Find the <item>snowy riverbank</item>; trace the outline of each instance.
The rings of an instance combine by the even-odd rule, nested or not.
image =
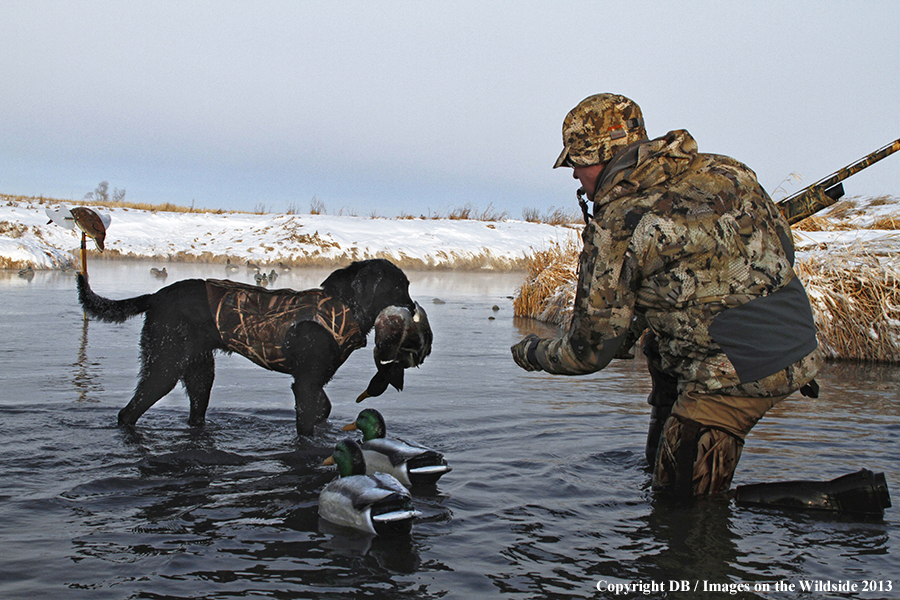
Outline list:
[[[92,241],[87,242],[90,257],[129,258],[176,261],[252,263],[327,266],[345,263],[350,260],[378,257],[387,258],[406,268],[520,270],[529,254],[555,243],[563,243],[579,234],[579,228],[509,220],[493,221],[439,219],[396,219],[343,216],[190,212],[170,212],[101,206],[94,209],[113,218],[106,237],[106,252],[97,255]],[[81,231],[65,229],[48,222],[47,209],[55,209],[62,205],[59,201],[0,196],[0,268],[61,268],[77,259]]]

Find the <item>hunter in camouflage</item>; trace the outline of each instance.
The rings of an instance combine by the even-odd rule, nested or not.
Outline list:
[[[297,292],[290,290],[267,290],[259,287],[226,280],[210,280],[206,282],[210,309],[223,342],[229,350],[246,357],[266,369],[292,374],[292,366],[287,364],[281,342],[287,338],[286,332],[299,321],[314,321],[323,327],[333,336],[341,351],[339,364],[343,364],[352,352],[366,345],[366,339],[348,307],[319,289]]]
[[[648,458],[654,465],[654,489],[698,496],[727,491],[747,433],[770,407],[811,381],[821,364],[811,308],[803,286],[793,271],[793,248],[789,226],[748,167],[729,157],[700,153],[690,133],[679,129],[654,140],[647,139],[640,110],[629,98],[604,93],[585,100],[570,113],[563,126],[564,150],[554,166],[572,166],[580,180],[580,170],[598,164],[594,189],[583,190],[594,205],[585,228],[573,314],[568,333],[557,339],[526,338],[512,348],[514,359],[523,369],[573,375],[595,372],[626,350],[646,331],[643,344],[655,388],[650,398],[657,424],[648,437]]]

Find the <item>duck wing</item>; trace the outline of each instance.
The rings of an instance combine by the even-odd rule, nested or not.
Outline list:
[[[385,474],[381,473],[374,475],[357,475],[338,479],[330,483],[326,488],[329,493],[343,497],[355,510],[360,511],[375,504],[387,501],[409,499],[409,494],[406,490],[396,479]]]
[[[387,457],[392,466],[396,466],[408,461],[425,453],[435,452],[427,448],[410,444],[398,439],[390,438],[377,438],[364,442],[361,446],[364,452],[376,452]]]

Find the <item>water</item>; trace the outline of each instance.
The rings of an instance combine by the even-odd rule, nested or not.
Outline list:
[[[420,369],[407,372],[405,392],[390,391],[363,404],[381,409],[392,434],[443,450],[454,468],[434,490],[416,494],[414,503],[424,515],[408,538],[370,538],[336,530],[317,518],[317,494],[335,473],[320,463],[360,407],[353,402],[374,372],[370,348],[355,352],[326,389],[335,407],[329,421],[312,440],[299,441],[294,431],[290,377],[262,370],[241,357],[220,356],[207,426],[197,431],[187,428],[187,401],[179,388],[145,414],[135,434],[115,427],[116,412],[129,400],[136,379],[141,318],[119,325],[83,321],[71,275],[40,271],[30,283],[9,272],[0,274],[0,390],[0,596],[4,598],[414,598],[900,598],[898,507],[888,509],[883,522],[823,514],[747,509],[719,499],[678,507],[653,498],[642,456],[647,419],[648,380],[641,361],[617,361],[602,373],[576,379],[523,372],[512,363],[508,347],[540,324],[513,319],[510,297],[520,281],[520,275],[410,273],[412,294],[426,309],[435,334],[434,352]],[[750,435],[736,478],[736,484],[785,479],[829,479],[865,467],[885,474],[896,501],[900,498],[900,393],[900,368],[833,365],[819,378],[823,389],[820,399],[792,398],[769,413]],[[93,288],[105,296],[123,297],[155,290],[163,284],[149,275],[149,264],[96,261],[90,265]],[[220,266],[168,264],[169,282],[191,276],[224,277]],[[300,290],[319,285],[327,271],[294,271],[277,282]],[[851,581],[859,591],[801,593],[802,582],[837,587]],[[613,584],[644,585],[634,593],[615,596]],[[690,593],[670,591],[676,581],[698,590]],[[716,585],[738,592],[702,593]]]

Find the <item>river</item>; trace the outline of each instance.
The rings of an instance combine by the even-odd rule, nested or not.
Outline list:
[[[361,407],[353,401],[374,373],[371,346],[353,354],[326,389],[335,408],[312,439],[297,439],[289,377],[259,368],[240,356],[219,356],[207,426],[197,430],[187,427],[187,400],[179,387],[144,415],[133,433],[116,427],[116,413],[128,401],[136,381],[141,317],[119,325],[83,320],[71,272],[40,271],[31,281],[0,271],[0,390],[0,597],[5,599],[334,598],[809,598],[802,586],[819,585],[815,598],[900,598],[900,532],[895,505],[880,520],[825,513],[753,509],[716,498],[681,507],[654,497],[643,457],[650,383],[642,360],[619,360],[593,376],[570,378],[523,372],[512,362],[508,347],[530,331],[553,333],[547,326],[513,317],[511,297],[521,280],[519,274],[410,272],[412,295],[426,308],[435,336],[433,353],[420,368],[407,372],[405,388],[364,402],[384,413],[390,434],[442,450],[453,468],[433,489],[417,490],[413,502],[423,514],[408,537],[372,538],[336,529],[317,517],[317,493],[336,473],[320,464]],[[864,468],[884,473],[893,493],[900,489],[900,368],[832,363],[820,377],[820,398],[792,397],[771,411],[749,436],[734,484],[796,479],[829,479]],[[89,264],[94,291],[114,299],[149,292],[163,285],[143,262],[99,261]],[[225,277],[222,266],[169,263],[167,284],[185,277]],[[281,276],[276,286],[303,289],[319,285],[327,270],[296,270]],[[243,269],[232,277],[251,281]]]

